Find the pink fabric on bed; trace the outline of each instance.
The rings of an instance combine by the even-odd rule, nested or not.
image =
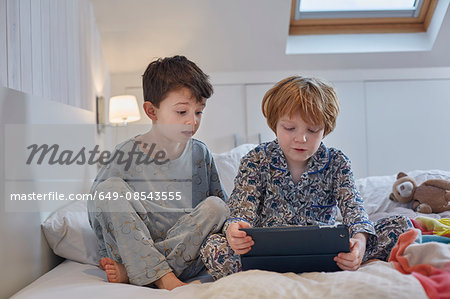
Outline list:
[[[446,237],[450,237],[450,219],[448,218],[435,219],[423,216],[419,216],[412,220],[415,227],[421,230],[423,235],[437,235]]]
[[[423,236],[424,235],[432,235],[433,233],[433,231],[429,231],[425,228],[423,227],[421,223],[420,223],[414,219],[410,219],[414,227],[420,230],[421,230]]]
[[[427,294],[430,298],[450,298],[450,262],[442,269],[437,269],[429,276],[422,275],[421,273],[416,272],[412,272],[412,275],[418,279],[421,283],[425,290]]]
[[[403,254],[406,248],[415,241],[418,231],[411,229],[400,236],[396,246],[392,250],[389,262],[393,263],[396,269],[402,273],[407,274],[411,274],[419,280],[430,299],[431,298],[450,298],[450,262],[442,269],[436,268],[428,264],[421,264],[413,266],[410,266],[407,259]]]

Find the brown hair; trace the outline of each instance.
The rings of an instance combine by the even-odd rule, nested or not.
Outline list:
[[[189,89],[198,102],[202,102],[202,98],[208,99],[213,93],[213,87],[209,81],[209,77],[194,63],[183,56],[172,56],[174,57],[160,58],[150,63],[143,75],[143,89],[144,101],[149,101],[157,107],[166,96],[168,92],[184,87]]]
[[[294,113],[299,112],[304,121],[312,125],[324,125],[324,136],[328,135],[335,128],[336,120],[339,110],[339,106],[337,96],[333,88],[325,83],[318,79],[298,76],[294,76],[285,79],[279,82],[266,93],[262,102],[262,111],[267,120],[268,125],[276,134],[276,126],[279,119],[284,115],[289,114],[290,117]]]

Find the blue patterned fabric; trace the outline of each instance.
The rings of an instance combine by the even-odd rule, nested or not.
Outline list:
[[[374,259],[387,260],[400,235],[412,227],[411,221],[407,217],[401,216],[394,216],[380,219],[374,226],[369,220],[368,216],[364,209],[362,199],[355,185],[349,159],[339,150],[332,148],[328,148],[322,143],[316,153],[309,160],[305,171],[297,184],[293,182],[283,153],[277,141],[270,142],[259,145],[242,158],[238,174],[235,180],[235,186],[228,203],[230,210],[230,216],[224,225],[222,233],[210,235],[201,247],[200,252],[202,260],[212,277],[216,279],[238,272],[242,270],[240,255],[236,254],[229,245],[225,235],[228,226],[233,222],[246,221],[254,227],[286,226],[291,225],[332,225],[336,224],[337,209],[340,209],[343,219],[343,223],[348,226],[351,236],[357,233],[368,233],[365,255],[363,261]]]
[[[348,225],[352,237],[355,233],[364,232],[374,236],[375,232],[373,225],[364,209],[362,200],[356,188],[349,159],[339,150],[332,148],[328,148],[322,143],[316,153],[309,160],[305,171],[297,184],[293,182],[283,153],[276,139],[258,146],[242,158],[238,174],[235,180],[235,187],[232,193],[228,204],[231,212],[230,217],[224,226],[223,233],[227,230],[229,223],[241,221],[237,218],[243,218],[255,227],[262,227],[296,225],[335,225],[337,213],[339,208],[343,218],[343,224]]]

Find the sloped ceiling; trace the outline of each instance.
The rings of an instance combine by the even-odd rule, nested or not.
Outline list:
[[[395,53],[357,54],[317,54],[285,55],[288,32],[291,0],[91,0],[102,40],[103,49],[109,70],[114,73],[142,72],[147,64],[155,58],[182,54],[196,62],[207,72],[262,71],[272,71],[302,69],[312,70],[330,69],[432,67],[450,67],[450,8],[447,12],[436,41],[431,51]]]

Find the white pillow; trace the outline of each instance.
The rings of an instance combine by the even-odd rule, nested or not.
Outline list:
[[[88,221],[87,206],[87,201],[75,201],[57,210],[53,213],[43,222],[41,226],[49,245],[55,254],[64,258],[87,264],[98,265],[99,258],[98,251],[97,239]]]
[[[392,211],[398,207],[406,207],[410,208],[408,204],[404,204],[391,201],[389,198],[393,185],[396,180],[397,173],[389,176],[374,176],[358,179],[356,182],[357,187],[363,199],[366,212],[370,215],[377,213],[382,213]],[[414,178],[419,185],[425,181],[431,179],[441,179],[450,181],[450,172],[442,170],[415,170],[406,173]]]
[[[249,151],[257,146],[256,144],[243,144],[227,152],[220,154],[213,154],[214,161],[218,170],[220,179],[225,190],[229,197],[234,187],[234,178],[236,177],[240,163],[241,158],[249,152]]]

